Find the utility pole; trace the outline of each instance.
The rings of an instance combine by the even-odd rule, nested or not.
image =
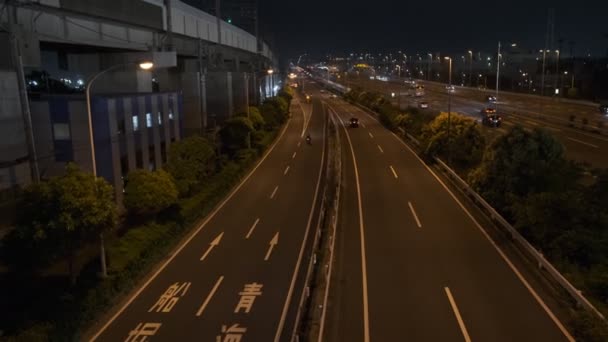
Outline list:
[[[221,7],[220,0],[216,0],[215,3],[215,12],[217,25],[217,29],[218,45],[220,45],[222,44],[221,33],[221,20],[222,22],[221,15]]]
[[[33,183],[39,183],[40,177],[37,160],[37,155],[35,146],[29,102],[23,67],[23,60],[21,50],[19,32],[17,21],[17,7],[16,2],[7,6],[12,58],[13,60],[13,65],[16,70],[18,85],[20,102],[25,133],[31,177]]]
[[[472,75],[473,57],[473,53],[470,49],[468,52],[470,56],[469,73],[469,77],[468,84],[470,88],[472,85]]]
[[[500,85],[500,42],[498,42],[498,53],[496,56],[496,112],[498,112],[498,89]]]
[[[172,11],[171,0],[164,0],[164,4],[166,9],[166,20],[167,26],[166,30],[167,34],[167,42],[165,47],[168,47],[168,51],[173,49],[172,20]]]

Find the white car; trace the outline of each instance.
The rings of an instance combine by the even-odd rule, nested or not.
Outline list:
[[[448,85],[447,87],[446,85],[446,89],[448,93],[453,93],[455,92],[455,88],[452,84],[452,86]]]
[[[419,102],[418,106],[420,107],[418,108],[424,109],[428,109],[429,107],[429,106],[428,102],[424,101],[420,102]]]

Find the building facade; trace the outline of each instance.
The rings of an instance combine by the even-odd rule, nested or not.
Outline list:
[[[173,142],[181,140],[183,134],[182,95],[177,92],[164,92],[162,93],[147,93],[93,96],[91,103],[95,157],[97,174],[114,186],[117,202],[122,203],[125,176],[131,171],[137,169],[157,170],[167,161],[167,152]],[[61,174],[66,163],[74,162],[80,165],[83,170],[92,171],[92,163],[86,106],[86,102],[83,96],[58,95],[45,97],[32,101],[32,118],[40,170],[43,178],[47,178]]]

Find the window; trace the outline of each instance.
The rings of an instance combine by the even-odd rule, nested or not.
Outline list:
[[[174,115],[172,111],[170,111],[168,115],[169,119],[172,120],[174,119]]]
[[[137,115],[133,115],[132,117],[133,131],[137,131],[139,130],[139,126],[138,117]]]
[[[153,122],[151,113],[146,113],[146,126],[149,128],[153,126]]]
[[[53,123],[53,128],[54,140],[69,140],[70,138],[70,128],[68,123],[55,123],[54,125]]]
[[[162,125],[162,112],[158,112],[158,125]]]

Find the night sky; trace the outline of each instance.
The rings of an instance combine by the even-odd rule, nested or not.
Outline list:
[[[282,59],[293,58],[302,53],[317,54],[369,51],[373,52],[402,50],[408,53],[423,52],[451,52],[460,53],[469,49],[492,51],[499,40],[509,44],[516,43],[522,47],[537,50],[544,46],[548,8],[555,8],[555,42],[553,48],[557,50],[559,37],[564,39],[563,50],[569,50],[569,42],[574,40],[576,54],[604,55],[608,46],[608,0],[551,1],[521,0],[496,2],[473,0],[449,1],[437,0],[433,1],[377,0],[373,1],[341,0],[311,0],[301,1],[279,0],[259,0],[263,32],[275,45]]]

